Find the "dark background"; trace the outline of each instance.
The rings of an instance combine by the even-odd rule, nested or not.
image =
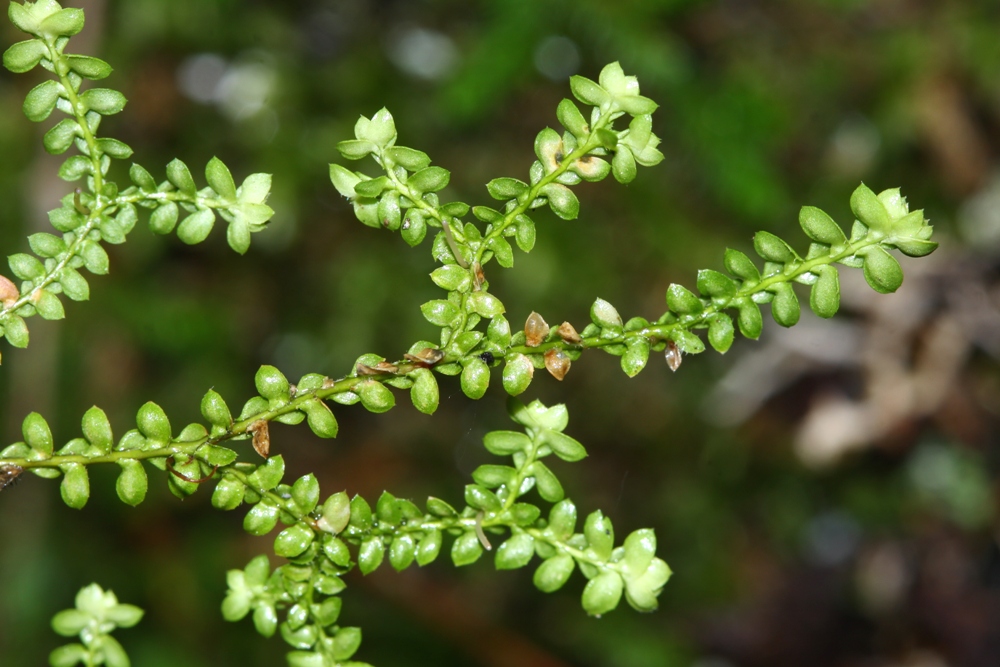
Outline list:
[[[566,223],[542,211],[536,250],[489,277],[515,325],[536,309],[551,323],[585,324],[593,297],[609,299],[626,316],[658,317],[670,282],[692,285],[697,268],[719,268],[725,246],[750,251],[752,233],[763,227],[805,248],[795,217],[800,204],[819,205],[849,227],[848,196],[861,179],[876,190],[897,186],[934,222],[942,248],[926,260],[902,260],[907,280],[896,295],[877,296],[845,270],[842,313],[827,323],[806,315],[794,330],[769,327],[760,342],[738,341],[729,354],[688,357],[676,375],[657,357],[632,381],[607,354],[587,353],[562,384],[540,373],[524,397],[569,405],[571,433],[591,451],[588,460],[556,469],[583,514],[602,507],[622,537],[637,527],[655,527],[661,555],[675,570],[656,613],[642,616],[625,607],[595,621],[579,609],[580,575],[553,596],[533,590],[530,570],[496,573],[488,559],[457,572],[445,557],[426,569],[348,576],[342,624],[363,626],[365,641],[356,657],[382,667],[413,665],[692,667],[986,667],[1000,656],[1000,564],[996,515],[1000,397],[1000,175],[1000,7],[994,1],[918,0],[398,1],[97,0],[86,3],[88,25],[69,50],[102,56],[117,69],[106,84],[124,91],[131,103],[100,129],[132,145],[136,159],[160,179],[173,156],[186,160],[198,177],[213,154],[223,158],[239,181],[254,170],[274,173],[274,220],[243,258],[227,249],[221,229],[193,249],[138,226],[124,246],[111,247],[112,275],[93,278],[89,304],[68,303],[66,322],[29,321],[33,341],[26,351],[3,348],[0,419],[3,444],[20,440],[20,421],[33,409],[47,416],[60,443],[78,436],[80,416],[94,403],[106,410],[119,438],[147,399],[165,407],[176,430],[199,417],[199,397],[212,386],[238,411],[262,362],[277,365],[293,380],[307,371],[341,376],[364,351],[398,359],[411,342],[434,335],[416,306],[441,294],[429,280],[429,243],[412,251],[395,235],[361,226],[328,181],[327,169],[358,115],[391,109],[403,144],[423,149],[454,174],[444,198],[488,205],[484,183],[495,176],[526,177],[535,133],[551,125],[571,73],[596,77],[603,64],[617,59],[661,105],[653,119],[666,159],[625,188],[612,181],[580,185],[581,219]],[[148,611],[143,623],[118,635],[138,667],[284,664],[285,644],[220,618],[225,572],[270,549],[272,540],[242,533],[242,514],[213,511],[206,491],[179,503],[152,468],[150,497],[137,510],[124,507],[113,494],[114,470],[93,470],[91,500],[82,512],[62,506],[55,483],[30,476],[0,495],[0,664],[40,666],[59,641],[47,624],[80,587],[94,580]],[[304,427],[274,427],[271,446],[288,461],[290,479],[315,470],[324,490],[459,500],[470,471],[487,457],[480,445],[484,431],[508,427],[497,373],[484,400],[466,400],[453,378],[442,378],[442,406],[432,418],[415,412],[404,393],[385,417],[339,406],[340,437],[321,442]],[[68,189],[54,175],[60,161],[41,152],[40,133],[19,111],[24,96],[43,74],[0,76],[0,240],[8,254],[26,250],[25,235],[48,228],[45,214]],[[4,46],[21,38],[9,24],[0,30]]]

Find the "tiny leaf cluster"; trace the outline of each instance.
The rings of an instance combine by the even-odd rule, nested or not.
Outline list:
[[[52,626],[57,634],[67,637],[79,636],[81,642],[66,644],[50,652],[49,663],[52,667],[71,667],[75,665],[94,667],[101,665],[108,667],[130,667],[130,661],[123,647],[111,634],[117,628],[130,628],[139,622],[144,614],[143,610],[133,605],[120,603],[112,591],[105,591],[96,584],[91,584],[79,590],[75,600],[75,608],[61,611],[52,618]]]
[[[65,116],[44,133],[43,144],[47,152],[59,156],[75,146],[77,153],[65,159],[59,170],[60,178],[71,183],[82,181],[82,185],[62,198],[60,207],[49,212],[50,223],[58,234],[39,232],[28,237],[31,253],[17,253],[7,258],[12,274],[21,281],[20,286],[0,275],[0,331],[14,347],[27,347],[30,333],[24,319],[36,314],[46,319],[63,319],[65,311],[60,294],[74,301],[89,300],[90,286],[81,269],[98,276],[109,273],[109,258],[101,243],[122,244],[138,220],[138,207],[152,210],[148,224],[154,233],[167,234],[176,229],[180,240],[191,245],[205,241],[219,215],[227,222],[227,242],[241,255],[249,249],[252,233],[263,230],[274,213],[266,204],[272,182],[269,174],[252,174],[237,188],[229,169],[216,157],[204,169],[208,186],[198,189],[188,167],[178,159],[167,165],[167,180],[158,183],[143,166],[132,164],[129,173],[133,185],[122,189],[107,177],[113,161],[130,159],[133,149],[118,139],[97,136],[103,118],[122,112],[128,102],[122,93],[111,88],[85,87],[86,82],[103,80],[112,73],[111,65],[96,57],[66,53],[70,38],[85,27],[82,9],[63,8],[54,0],[41,0],[9,5],[9,20],[32,38],[13,44],[3,54],[4,67],[15,73],[27,72],[40,65],[54,76],[30,90],[22,107],[26,116],[34,122],[45,122],[56,111]]]

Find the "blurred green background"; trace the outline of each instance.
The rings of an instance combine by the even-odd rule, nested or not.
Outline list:
[[[130,106],[101,129],[133,146],[136,160],[162,179],[166,162],[180,156],[198,173],[213,154],[223,158],[239,181],[254,170],[274,173],[273,221],[244,258],[230,252],[217,229],[207,243],[192,248],[137,227],[125,246],[111,247],[112,274],[93,280],[90,303],[68,305],[66,322],[31,320],[32,346],[21,352],[4,347],[0,387],[0,431],[6,444],[20,439],[20,421],[33,409],[47,416],[59,441],[77,436],[81,414],[94,403],[106,410],[119,437],[147,399],[161,403],[177,428],[198,418],[199,397],[212,386],[236,406],[251,395],[255,368],[269,362],[293,378],[309,371],[341,376],[364,351],[398,359],[412,341],[433,335],[416,306],[436,295],[428,243],[412,251],[395,235],[361,226],[329,183],[327,169],[358,115],[389,107],[404,145],[420,148],[453,172],[446,198],[488,204],[484,182],[501,175],[525,178],[536,132],[549,124],[574,72],[595,78],[602,65],[616,59],[661,106],[653,120],[666,160],[625,187],[609,181],[579,186],[581,217],[570,223],[540,212],[538,246],[490,279],[516,325],[532,311],[582,327],[594,296],[612,301],[624,315],[659,316],[671,281],[693,286],[696,269],[720,266],[724,247],[750,250],[752,233],[763,227],[805,248],[796,220],[798,205],[818,205],[849,226],[848,196],[861,179],[876,190],[897,186],[935,223],[942,249],[926,260],[903,260],[907,280],[895,296],[878,296],[845,274],[843,311],[830,323],[807,317],[794,330],[767,329],[760,342],[740,340],[728,354],[688,358],[676,375],[660,362],[628,381],[614,358],[593,351],[577,362],[563,384],[539,374],[524,398],[568,404],[571,433],[588,445],[590,459],[557,470],[582,513],[602,507],[622,537],[637,527],[655,527],[661,555],[676,571],[653,615],[622,608],[597,621],[579,609],[580,576],[554,596],[533,590],[530,570],[495,573],[488,559],[457,572],[444,557],[427,569],[348,576],[342,624],[363,626],[365,639],[357,658],[382,667],[413,665],[691,667],[987,667],[1000,655],[1000,557],[996,516],[1000,398],[1000,3],[993,0],[652,0],[498,1],[306,0],[294,3],[223,0],[93,0],[72,50],[102,56],[117,69],[107,83],[126,92]],[[56,485],[32,476],[0,494],[0,661],[5,667],[40,666],[58,642],[47,621],[92,580],[148,610],[144,623],[119,635],[138,667],[284,664],[285,644],[220,618],[225,571],[270,548],[270,540],[241,532],[242,513],[217,513],[204,492],[179,503],[156,474],[145,504],[128,510],[113,496],[113,470],[94,470],[92,499],[82,512],[61,505]],[[319,442],[306,428],[274,427],[271,450],[284,454],[291,478],[315,470],[324,490],[458,501],[471,469],[486,459],[480,436],[508,424],[497,376],[485,399],[473,403],[443,377],[441,410],[423,417],[405,401],[385,417],[339,407],[339,439]],[[0,76],[0,239],[7,254],[22,252],[67,188],[20,107],[40,73]],[[0,31],[4,46],[21,38],[6,24]]]

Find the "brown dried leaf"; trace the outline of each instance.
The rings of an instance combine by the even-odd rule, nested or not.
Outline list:
[[[534,311],[528,316],[524,329],[527,347],[536,347],[540,345],[549,334],[550,328],[541,315]]]
[[[13,282],[5,276],[0,275],[0,301],[6,306],[12,305],[19,297],[19,290]]]
[[[665,352],[665,356],[668,366],[672,371],[676,372],[682,363],[682,354],[675,344],[673,340],[668,340]]]
[[[563,341],[573,344],[578,344],[582,341],[581,337],[573,326],[568,321],[563,323],[557,328],[557,333]]]
[[[256,452],[264,458],[268,459],[270,447],[269,424],[266,420],[258,420],[250,425],[249,429],[252,434],[252,443]]]
[[[546,351],[544,355],[545,366],[549,373],[558,380],[562,381],[571,368],[571,360],[561,349],[553,348]]]

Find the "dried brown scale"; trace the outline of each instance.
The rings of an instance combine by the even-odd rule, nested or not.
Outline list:
[[[441,350],[434,348],[425,348],[415,355],[411,354],[405,354],[404,357],[407,360],[424,367],[434,366],[444,358],[444,354]]]
[[[553,348],[546,351],[544,355],[545,366],[549,373],[558,380],[562,381],[571,368],[571,361],[567,355],[561,350],[557,348]]]
[[[581,337],[573,326],[567,321],[561,324],[557,329],[557,333],[563,341],[573,344],[578,344],[582,341]]]
[[[545,339],[548,335],[550,330],[549,326],[538,312],[532,311],[526,321],[524,329],[525,337],[525,344],[529,347],[538,347]]]
[[[252,443],[255,450],[259,455],[266,459],[268,458],[270,449],[269,423],[265,420],[261,419],[254,422],[248,429],[252,435]]]
[[[19,299],[19,291],[15,284],[11,280],[4,276],[0,276],[0,302],[9,307]]]
[[[675,344],[673,340],[668,340],[665,352],[665,358],[669,368],[675,372],[678,370],[682,362],[682,354]]]

